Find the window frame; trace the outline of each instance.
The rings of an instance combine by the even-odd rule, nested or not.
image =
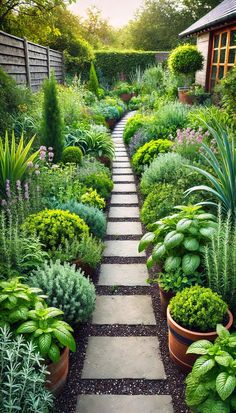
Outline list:
[[[236,44],[230,47],[230,36],[232,31],[236,31],[236,25],[234,25],[225,27],[217,30],[212,33],[211,45],[210,52],[210,67],[208,79],[208,90],[212,90],[222,77],[219,76],[220,68],[224,67],[223,77],[226,75],[230,67],[236,66],[236,52],[235,57],[234,63],[229,63],[229,57],[231,49],[236,51]],[[221,45],[222,38],[225,33],[227,33],[226,42],[225,46]],[[220,62],[221,56],[221,51],[225,50],[225,58],[223,63]],[[219,36],[218,43],[217,47],[215,47],[215,40],[216,36]],[[214,62],[214,57],[216,50],[218,54],[217,57],[217,62]],[[215,77],[212,76],[214,68],[216,66],[216,73]],[[214,85],[212,84],[214,81]]]

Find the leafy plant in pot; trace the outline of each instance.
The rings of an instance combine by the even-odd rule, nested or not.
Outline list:
[[[159,287],[159,290],[161,306],[162,314],[166,317],[167,308],[171,299],[176,295],[176,293],[181,291],[185,288],[197,284],[202,285],[204,276],[200,273],[196,273],[192,275],[187,276],[183,274],[180,269],[174,272],[164,273],[166,272],[159,273],[155,279],[151,280],[152,283],[157,283]]]
[[[135,97],[135,93],[133,89],[132,85],[131,85],[126,82],[121,82],[117,84],[114,90],[114,91],[123,101],[124,102],[129,102],[134,95]]]
[[[54,393],[62,387],[66,380],[68,372],[69,360],[68,362],[69,349],[74,352],[76,348],[75,341],[71,333],[73,329],[61,319],[64,312],[56,308],[48,308],[44,300],[44,296],[40,296],[41,289],[31,287],[22,283],[20,278],[16,277],[9,280],[0,282],[0,327],[8,326],[16,335],[20,334],[32,341],[40,355],[44,358],[49,370],[51,374],[49,387]]]
[[[202,54],[198,50],[196,46],[188,44],[184,44],[186,45],[181,45],[174,49],[171,53],[168,60],[168,65],[171,72],[176,75],[181,75],[184,79],[184,87],[179,87],[178,90],[179,96],[179,100],[183,103],[192,104],[193,100],[192,96],[188,94],[190,85],[194,82],[196,71],[203,69],[203,63],[204,59]]]
[[[227,305],[218,294],[213,292],[210,288],[207,288],[196,285],[185,289],[177,294],[171,300],[167,310],[167,318],[169,333],[169,349],[171,358],[182,370],[189,371],[192,367],[196,359],[194,355],[187,352],[189,345],[198,340],[205,340],[214,341],[217,336],[216,328],[217,324],[224,324],[226,329],[229,330],[233,322],[233,318],[232,314],[228,309]]]

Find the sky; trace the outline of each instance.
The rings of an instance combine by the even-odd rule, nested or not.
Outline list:
[[[143,2],[143,0],[78,0],[68,8],[75,14],[80,15],[84,17],[86,16],[86,11],[89,7],[94,5],[101,10],[104,18],[108,18],[111,24],[116,27],[120,27],[124,25],[131,19],[134,17],[135,12],[140,6]]]

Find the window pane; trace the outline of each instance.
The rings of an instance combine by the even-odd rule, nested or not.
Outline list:
[[[220,66],[219,68],[218,79],[222,79],[224,76],[224,66]]]
[[[235,66],[227,66],[227,71],[228,73],[231,69],[232,71],[232,68]]]
[[[212,79],[216,79],[217,70],[217,66],[212,66],[212,72],[211,77]]]
[[[231,31],[230,40],[230,46],[236,46],[236,30],[232,30],[234,31]]]
[[[226,32],[222,34],[221,39],[221,47],[226,47],[227,39],[227,32]]]
[[[225,54],[225,49],[223,49],[222,51],[221,49],[220,56],[220,63],[225,63],[225,58],[226,52]]]
[[[218,48],[219,46],[219,35],[215,35],[217,36],[214,36],[214,48]]]
[[[215,80],[211,80],[211,85],[210,86],[211,90],[213,90],[215,86],[216,83]]]
[[[213,63],[217,63],[218,61],[218,50],[215,50],[213,56]]]
[[[235,61],[236,49],[230,49],[229,52],[229,58],[228,63],[232,63],[232,65]]]

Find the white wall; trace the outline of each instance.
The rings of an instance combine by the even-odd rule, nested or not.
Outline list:
[[[197,39],[197,44],[199,51],[203,54],[204,58],[204,66],[202,71],[198,71],[196,74],[196,83],[201,84],[204,88],[206,85],[207,66],[208,60],[209,43],[210,37],[210,33],[206,33],[199,35]]]

